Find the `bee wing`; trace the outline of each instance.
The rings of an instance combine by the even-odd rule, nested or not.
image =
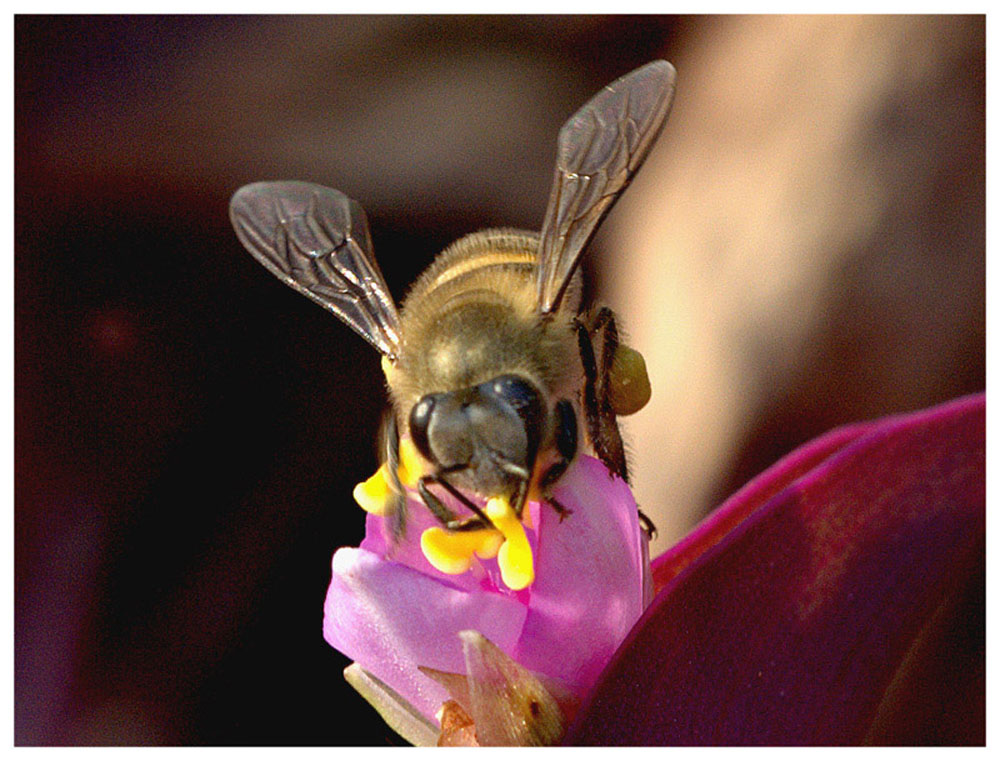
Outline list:
[[[332,312],[389,358],[396,359],[399,346],[399,318],[392,298],[374,258],[365,213],[358,203],[336,190],[305,182],[284,181],[254,183],[240,188],[230,201],[230,217],[239,239],[254,257],[283,282]]]
[[[659,59],[620,78],[603,89],[569,119],[559,132],[554,180],[541,232],[537,278],[538,308],[543,315],[557,309],[583,250],[604,217],[640,167],[659,134],[670,110],[674,92],[676,72],[670,63]]]

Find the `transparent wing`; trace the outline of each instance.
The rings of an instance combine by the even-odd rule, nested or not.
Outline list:
[[[567,121],[559,133],[554,180],[541,232],[538,274],[538,306],[541,313],[551,313],[557,309],[582,252],[604,217],[640,167],[660,132],[669,112],[674,93],[676,72],[670,63],[661,60],[652,62],[620,78],[604,88]]]
[[[328,309],[376,347],[383,354],[394,360],[399,349],[399,318],[386,284],[373,256],[366,217],[361,205],[336,190],[305,182],[283,181],[254,183],[240,188],[230,201],[230,216],[238,238],[256,259],[286,284]]]

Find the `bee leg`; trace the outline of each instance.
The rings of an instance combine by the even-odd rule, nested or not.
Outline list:
[[[391,517],[390,527],[393,538],[398,541],[404,535],[406,526],[406,504],[405,489],[399,477],[399,438],[396,418],[394,413],[390,410],[385,415],[380,435],[382,444],[381,449],[391,483],[390,485],[394,493],[392,506],[389,511]]]
[[[607,397],[607,385],[605,381],[613,359],[614,348],[617,344],[617,332],[612,311],[604,307],[595,321],[596,330],[603,330],[602,361],[599,369],[590,330],[578,317],[575,321],[580,355],[585,375],[585,380],[582,399],[588,434],[596,454],[612,472],[629,482],[624,448],[614,411]],[[598,397],[598,385],[603,393]]]
[[[519,483],[519,484],[511,502],[511,506],[515,514],[519,520],[522,518],[524,509],[527,503],[528,489],[528,480],[526,479]]]
[[[428,488],[427,483],[436,481],[435,477],[428,475],[424,475],[419,478],[417,482],[417,491],[424,503],[437,520],[446,526],[456,522],[456,515],[447,507]]]
[[[638,511],[638,518],[644,532],[649,540],[654,539],[657,533],[656,527],[652,520],[640,509]]]
[[[567,400],[560,400],[555,407],[555,412],[557,417],[556,434],[556,448],[561,458],[550,466],[541,476],[538,485],[544,500],[560,515],[560,522],[573,512],[564,506],[550,494],[550,490],[568,468],[569,464],[576,455],[578,440],[577,420],[571,403]]]
[[[569,463],[564,460],[560,460],[549,467],[541,477],[539,481],[539,487],[545,502],[553,508],[560,517],[560,522],[573,512],[562,504],[548,491],[567,470]]]
[[[595,386],[595,394],[598,400],[604,401],[608,395],[608,384],[616,351],[619,343],[619,338],[616,321],[612,310],[607,307],[601,307],[597,314],[589,331],[592,337],[601,334],[602,339],[600,369],[597,375]]]
[[[613,312],[608,307],[601,307],[589,331],[578,321],[577,326],[583,363],[590,392],[585,385],[585,408],[588,419],[588,429],[598,454],[608,467],[628,482],[628,475],[624,447],[614,411],[608,397],[609,392],[608,381],[619,341],[617,327]],[[644,532],[650,540],[656,536],[655,523],[639,509],[638,516]],[[602,338],[600,371],[598,372],[591,336],[600,334]],[[589,353],[584,345],[585,340],[589,345]],[[591,417],[591,409],[598,411]]]
[[[449,531],[468,531],[483,528],[496,528],[480,507],[476,505],[440,475],[437,475],[425,475],[418,479],[417,487],[420,495],[430,511]],[[435,483],[440,485],[474,513],[473,517],[461,520],[432,493],[426,485],[430,483]]]

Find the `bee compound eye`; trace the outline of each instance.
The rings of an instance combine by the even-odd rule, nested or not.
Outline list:
[[[491,395],[501,398],[516,409],[523,410],[539,404],[539,394],[532,384],[523,378],[515,375],[506,375],[497,377],[489,383]]]
[[[409,423],[410,435],[419,452],[429,459],[433,459],[430,452],[428,440],[428,428],[435,403],[434,395],[426,395],[419,400],[411,410]]]
[[[502,375],[483,385],[485,394],[501,401],[516,413],[523,420],[529,436],[537,438],[540,434],[541,421],[544,416],[541,392],[527,379],[517,375]]]

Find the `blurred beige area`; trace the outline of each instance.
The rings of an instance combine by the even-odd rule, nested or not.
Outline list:
[[[744,17],[706,22],[691,43],[672,53],[678,72],[678,94],[662,141],[607,223],[604,255],[598,261],[606,296],[645,355],[655,390],[650,405],[627,423],[637,500],[660,527],[653,555],[676,541],[721,498],[803,440],[842,423],[914,409],[984,386],[985,307],[984,28],[982,17]]]

